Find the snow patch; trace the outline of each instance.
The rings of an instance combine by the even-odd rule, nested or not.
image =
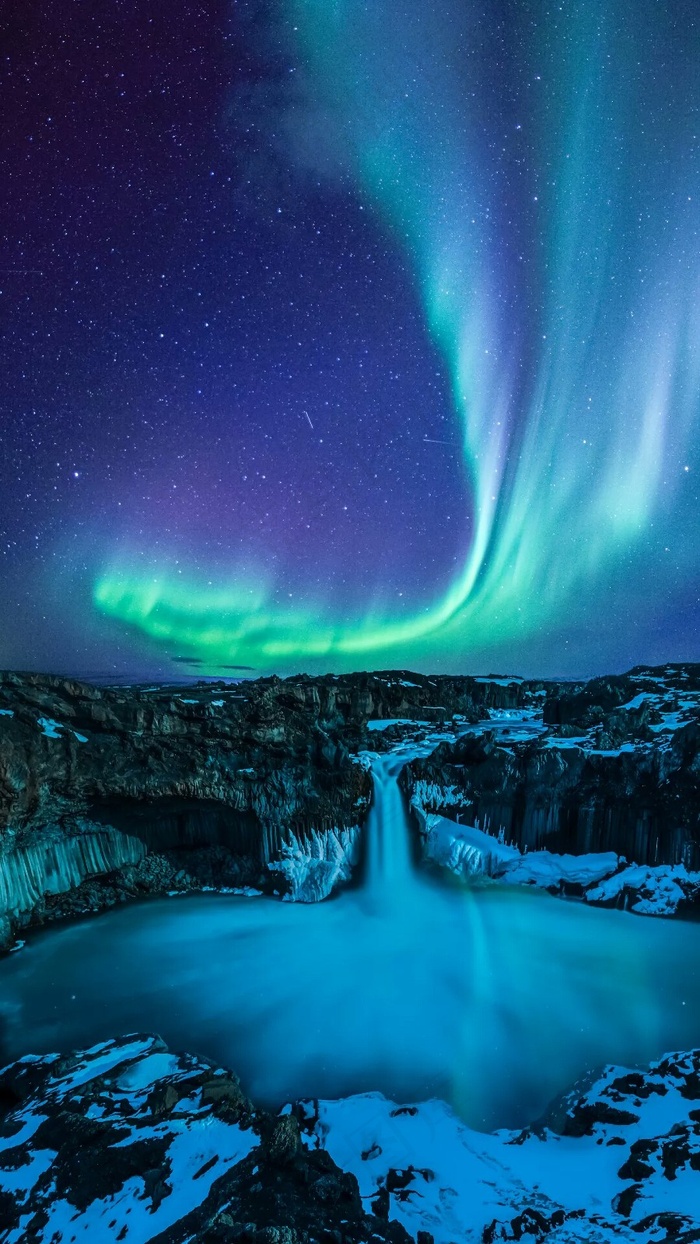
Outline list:
[[[586,901],[594,903],[619,903],[621,899],[629,909],[640,914],[665,916],[674,914],[680,904],[700,891],[700,872],[690,872],[682,865],[642,866],[633,864],[603,881],[585,894]]]

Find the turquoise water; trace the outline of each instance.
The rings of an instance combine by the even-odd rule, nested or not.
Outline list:
[[[198,896],[145,902],[33,935],[24,949],[0,962],[0,1001],[4,1055],[64,1050],[128,1031],[157,1031],[174,1047],[204,1054],[235,1068],[254,1099],[273,1106],[295,1096],[333,1096],[374,1088],[403,1101],[437,1095],[446,1098],[473,1127],[517,1125],[537,1115],[581,1074],[606,1062],[645,1062],[669,1049],[700,1045],[700,926],[595,909],[519,888],[443,886],[412,871],[405,814],[395,782],[397,758],[384,758],[375,765],[376,796],[368,830],[368,875],[364,886],[321,904],[298,905],[265,898]]]

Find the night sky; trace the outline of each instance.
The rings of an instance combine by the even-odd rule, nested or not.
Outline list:
[[[5,3],[0,27],[1,229],[0,666],[122,677],[400,667],[439,671],[582,674],[700,656],[700,444],[700,17],[695,0],[481,0],[251,0],[203,5],[126,0]]]

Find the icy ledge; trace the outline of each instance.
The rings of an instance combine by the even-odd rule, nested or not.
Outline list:
[[[425,858],[463,877],[488,877],[504,883],[535,886],[556,893],[578,893],[590,904],[621,907],[639,914],[659,916],[674,915],[681,904],[700,901],[700,873],[688,871],[683,864],[651,866],[629,865],[623,857],[611,852],[576,855],[558,854],[543,850],[524,853],[479,828],[458,824],[435,813],[427,813],[414,801],[411,805],[420,825]]]
[[[361,830],[358,825],[350,828],[315,831],[301,839],[294,838],[282,846],[282,856],[268,864],[268,868],[279,877],[282,886],[285,890],[283,897],[288,901],[312,903],[327,898],[337,885],[347,882],[351,879],[353,868],[359,857]]]

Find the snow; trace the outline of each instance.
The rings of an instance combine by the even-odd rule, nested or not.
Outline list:
[[[586,735],[558,738],[560,737],[548,737],[542,745],[545,749],[560,749],[575,748],[583,750],[589,755],[612,757],[618,757],[623,754],[633,753],[638,750],[638,746],[632,742],[625,742],[617,748],[609,749],[599,749],[592,746],[590,737]]]
[[[426,858],[462,877],[486,876],[505,884],[534,886],[556,892],[568,886],[580,886],[587,903],[623,906],[637,914],[656,916],[672,916],[682,901],[700,896],[700,872],[689,872],[684,865],[628,865],[625,859],[613,852],[588,853],[579,855],[559,854],[544,850],[523,852],[478,827],[459,824],[446,817],[425,810],[425,806],[460,806],[462,797],[453,786],[443,788],[426,782],[416,782],[411,805],[420,822]]]
[[[687,724],[687,721],[682,718],[680,710],[672,712],[667,712],[662,714],[662,722],[651,725],[650,729],[655,733],[659,733],[663,731],[674,731],[678,729],[683,725]]]
[[[631,1123],[592,1123],[590,1136],[563,1136],[546,1127],[540,1131],[481,1133],[462,1124],[445,1103],[435,1100],[399,1107],[376,1092],[334,1101],[320,1101],[307,1144],[327,1149],[336,1163],[356,1176],[366,1209],[394,1171],[389,1213],[415,1238],[419,1230],[431,1233],[436,1244],[480,1244],[485,1229],[494,1222],[508,1224],[508,1239],[512,1220],[528,1205],[549,1218],[555,1210],[582,1215],[550,1235],[554,1244],[596,1240],[608,1244],[624,1239],[648,1241],[659,1238],[652,1223],[640,1226],[646,1216],[669,1210],[687,1215],[690,1227],[700,1225],[697,1161],[690,1111],[697,1105],[696,1091],[692,1089],[693,1064],[687,1056],[677,1055],[679,1074],[675,1067],[658,1075],[656,1063],[643,1078],[650,1091],[637,1097],[634,1087],[625,1089],[626,1067],[608,1067],[585,1094],[571,1094],[572,1102],[613,1104],[637,1120]],[[631,1177],[619,1175],[635,1142],[650,1138],[652,1151],[648,1160],[653,1174],[643,1177],[628,1220],[617,1215],[613,1207],[620,1192],[631,1184]],[[666,1175],[661,1150],[667,1136],[672,1141],[690,1124],[689,1158],[674,1175]]]
[[[5,1170],[0,1168],[0,1189],[6,1192],[27,1194],[50,1167],[56,1155],[54,1151],[47,1149],[31,1152],[27,1162],[16,1169]],[[37,1120],[37,1126],[41,1119]]]
[[[541,714],[538,710],[530,708],[504,709],[491,708],[488,711],[490,722],[529,722],[537,719],[541,720]]]
[[[150,1087],[159,1079],[167,1075],[175,1074],[179,1067],[179,1060],[170,1053],[151,1053],[135,1063],[124,1072],[117,1080],[118,1088],[128,1091],[138,1092]]]
[[[74,730],[73,733],[78,742],[83,743],[88,743],[88,738]]]
[[[514,676],[503,677],[497,676],[490,677],[484,676],[476,676],[473,681],[482,684],[494,684],[503,686],[520,685],[523,681],[522,677]]]
[[[260,1142],[256,1131],[222,1119],[201,1103],[198,1088],[203,1070],[209,1077],[216,1072],[188,1056],[173,1056],[154,1038],[126,1038],[119,1042],[105,1042],[84,1051],[66,1074],[52,1074],[52,1069],[63,1065],[54,1054],[42,1059],[26,1058],[23,1063],[42,1062],[48,1073],[40,1098],[29,1098],[17,1111],[7,1135],[0,1135],[0,1190],[15,1194],[21,1214],[18,1225],[2,1233],[3,1244],[22,1244],[30,1237],[38,1240],[114,1244],[125,1237],[133,1244],[146,1244],[171,1228],[206,1199],[214,1182],[249,1155]],[[114,1191],[95,1197],[86,1207],[78,1209],[71,1196],[71,1166],[54,1171],[55,1149],[34,1147],[34,1139],[41,1124],[62,1109],[65,1101],[74,1113],[82,1104],[84,1116],[114,1126],[114,1140],[109,1149],[126,1149],[154,1140],[163,1144],[163,1157],[158,1159],[163,1181],[155,1198],[140,1175],[132,1175],[115,1184]],[[155,1122],[148,1100],[148,1092],[159,1082],[182,1084],[180,1100],[168,1116]],[[91,1089],[81,1094],[79,1087],[104,1076],[98,1101],[93,1101]],[[21,1146],[21,1163],[1,1161],[5,1152],[13,1153]],[[140,1169],[137,1158],[131,1169]]]
[[[4,716],[13,717],[15,711],[6,709],[0,709],[0,716]]]
[[[91,1048],[81,1066],[67,1075],[58,1078],[58,1082],[67,1086],[72,1090],[99,1076],[104,1075],[118,1065],[130,1059],[136,1059],[152,1049],[153,1041],[150,1037],[134,1037],[128,1044],[117,1046],[111,1041],[101,1043]]]
[[[655,701],[657,697],[649,692],[640,692],[632,699],[619,707],[623,710],[633,710],[638,708],[647,701]]]
[[[425,852],[429,858],[462,876],[485,875],[509,884],[522,884],[551,889],[560,889],[566,884],[589,886],[602,880],[618,869],[620,861],[618,855],[612,852],[578,855],[558,855],[545,850],[522,853],[517,847],[505,844],[491,834],[477,827],[461,825],[434,813],[425,814],[416,809],[424,822]]]
[[[607,877],[619,867],[619,856],[613,852],[584,854],[580,855],[556,854],[544,850],[530,852],[521,856],[514,864],[508,865],[502,878],[509,883],[526,884],[544,888],[560,888],[564,884],[578,884],[585,888]]]
[[[225,702],[223,699],[211,700],[211,705],[214,707],[220,707],[224,706]]]
[[[464,794],[458,791],[455,785],[443,786],[435,782],[430,782],[425,779],[416,779],[413,786],[412,804],[415,808],[423,810],[435,807],[461,807],[464,803]]]
[[[38,720],[38,724],[42,731],[45,737],[56,739],[62,738],[59,731],[64,728],[61,724],[50,718],[40,717]]]
[[[128,1234],[129,1244],[145,1244],[179,1221],[206,1198],[213,1182],[250,1153],[259,1139],[255,1134],[209,1116],[205,1118],[170,1122],[167,1131],[176,1130],[165,1157],[177,1175],[167,1182],[172,1189],[155,1209],[146,1194],[142,1177],[129,1178],[115,1195],[96,1199],[79,1214],[68,1199],[51,1197],[46,1207],[47,1219],[43,1231],[45,1240],[60,1239],[95,1241],[116,1241]],[[161,1136],[167,1130],[163,1126],[150,1129],[140,1129],[138,1140]],[[8,1244],[21,1238],[10,1232]],[[206,1172],[201,1169],[213,1159],[213,1163]]]
[[[672,915],[677,909],[679,904],[696,888],[700,890],[700,872],[689,872],[684,865],[641,866],[633,864],[605,880],[585,895],[587,902],[615,903],[629,890],[633,899],[629,906],[631,910],[640,914],[655,915]]]
[[[559,738],[560,737],[550,737],[545,740],[543,744],[543,748],[553,749],[583,748],[588,740],[586,736],[575,736]]]
[[[284,844],[281,858],[268,862],[268,869],[284,878],[288,888],[283,899],[295,902],[316,902],[328,897],[336,886],[351,879],[353,866],[358,860],[361,831],[358,825],[349,829],[336,829],[320,832],[315,831],[308,836]]]
[[[426,855],[458,875],[482,874],[493,877],[499,875],[512,863],[521,857],[517,848],[505,845],[489,834],[479,828],[458,825],[444,817],[432,813],[425,816]]]
[[[392,719],[375,719],[367,721],[367,729],[371,731],[380,730],[384,730],[392,726],[399,725],[411,725],[424,727],[430,724],[426,721],[421,721],[410,718],[394,718]]]

